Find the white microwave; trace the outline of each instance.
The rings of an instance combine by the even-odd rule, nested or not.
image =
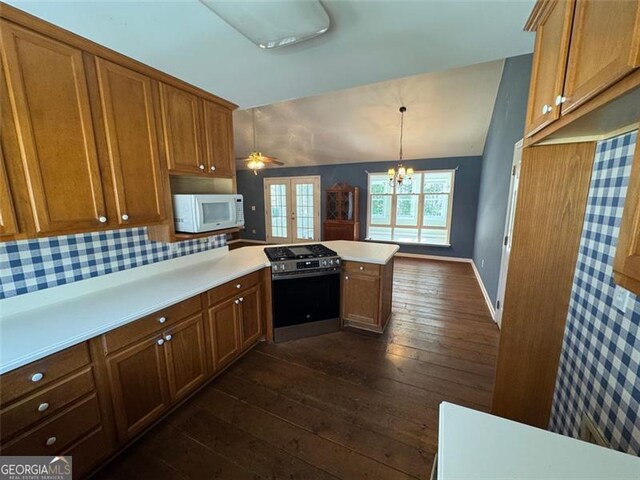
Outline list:
[[[176,232],[199,233],[244,226],[243,199],[242,195],[236,194],[177,194],[172,196]]]

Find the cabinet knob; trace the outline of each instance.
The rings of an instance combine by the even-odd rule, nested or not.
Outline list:
[[[172,335],[170,334],[168,334],[164,336],[164,338],[167,342],[170,341],[171,341],[172,337]]]
[[[236,285],[236,288],[239,289],[241,288],[241,284],[240,283]]]
[[[359,268],[360,271],[363,271],[364,269],[363,265],[362,267],[361,265]]]
[[[39,372],[32,375],[31,380],[33,382],[38,382],[42,380],[44,376],[44,374]]]
[[[45,402],[39,405],[37,409],[40,412],[45,412],[49,407],[49,403]]]
[[[216,169],[216,167],[215,166],[211,166],[210,169],[211,171],[215,171]]]
[[[123,214],[121,217],[121,218],[123,221],[127,221],[129,218],[130,217],[126,214]]]
[[[345,276],[345,280],[348,280],[349,278],[349,276]]]
[[[166,317],[163,316],[159,318],[158,321],[158,322],[162,324],[166,322]]]
[[[58,439],[54,436],[47,438],[46,444],[47,446],[51,446],[55,444],[57,440]]]
[[[204,164],[200,164],[199,167],[199,169],[203,171],[205,170],[205,166]]]
[[[238,300],[237,298],[234,303],[237,304],[241,303],[240,302],[239,298]]]
[[[555,100],[555,105],[558,106],[566,102],[566,97],[562,96],[563,95],[558,95]]]
[[[99,222],[102,223],[106,223],[107,221],[107,217],[103,216],[100,216],[98,219]]]
[[[161,338],[162,339],[158,339],[157,342],[158,345],[163,345],[165,341],[165,340]]]
[[[542,108],[542,112],[543,114],[547,114],[551,112],[553,108],[552,109],[551,105],[545,104]]]
[[[240,297],[239,300],[242,304],[243,301],[243,297]]]

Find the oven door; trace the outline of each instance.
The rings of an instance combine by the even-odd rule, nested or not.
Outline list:
[[[273,322],[274,328],[279,328],[325,320],[338,319],[340,307],[340,273],[337,272],[323,275],[303,277],[273,279],[272,286],[273,314]]]

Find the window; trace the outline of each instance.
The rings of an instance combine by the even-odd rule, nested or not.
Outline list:
[[[390,184],[387,173],[369,174],[368,203],[368,227],[367,238],[372,240],[393,241],[404,243],[415,243],[435,245],[449,245],[455,170],[414,172],[411,183],[395,187]]]

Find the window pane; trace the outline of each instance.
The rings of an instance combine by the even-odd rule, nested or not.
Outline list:
[[[314,239],[313,210],[313,184],[296,184],[296,239]]]
[[[391,221],[391,196],[387,195],[371,195],[371,224],[390,225]]]
[[[389,177],[385,174],[370,174],[369,179],[369,194],[383,194],[385,193],[390,194],[393,190],[391,186],[389,181]]]
[[[392,241],[392,229],[388,227],[370,227],[369,232],[369,237],[373,240]]]
[[[287,215],[286,192],[286,185],[282,184],[272,184],[270,187],[270,199],[271,203],[270,207],[271,213],[271,236],[274,237],[287,238]]]
[[[411,226],[417,226],[418,222],[418,203],[419,195],[398,195],[397,198],[396,221],[396,225]]]
[[[433,244],[438,245],[444,245],[448,244],[447,237],[447,230],[431,229],[421,229],[421,243]]]
[[[409,243],[414,243],[418,242],[418,228],[413,229],[403,228],[395,228],[393,238],[395,241]]]
[[[422,173],[414,173],[411,179],[405,179],[401,186],[396,187],[396,193],[401,194],[409,194],[411,193],[418,194],[421,192],[422,180]]]
[[[447,227],[449,195],[443,194],[432,195],[426,194],[424,200],[424,209],[423,224],[424,226]]]
[[[453,171],[446,171],[444,172],[428,172],[424,174],[424,193],[451,193],[451,188],[453,175]]]

